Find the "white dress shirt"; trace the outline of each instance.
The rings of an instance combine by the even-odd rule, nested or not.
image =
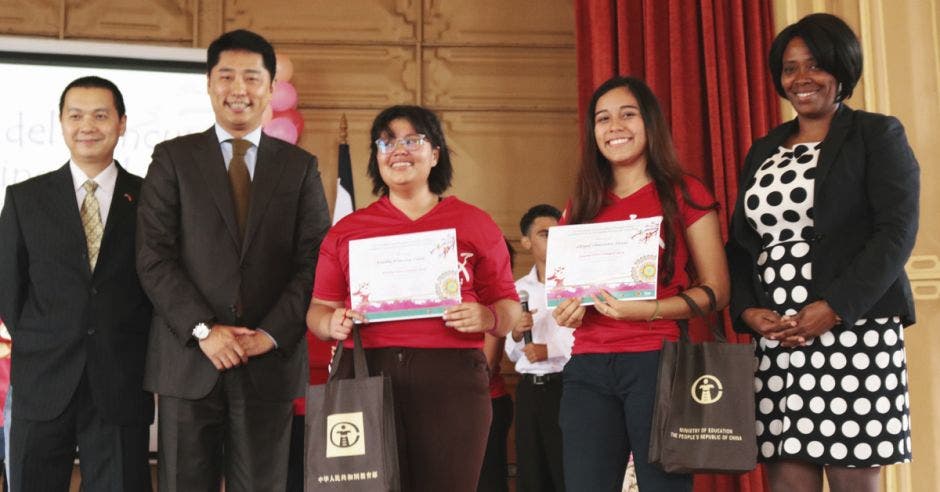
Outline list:
[[[111,203],[116,185],[116,181],[118,174],[118,170],[113,160],[108,166],[93,179],[98,186],[95,192],[95,196],[99,204],[101,222],[103,227],[106,225]],[[73,181],[73,184],[76,195],[78,209],[81,210],[82,204],[85,198],[86,192],[83,186],[86,181],[90,179],[86,175],[79,167],[70,160],[69,165]]]
[[[524,339],[517,342],[513,339],[511,334],[506,337],[505,351],[510,360],[515,362],[515,370],[521,374],[542,375],[561,372],[564,366],[571,357],[571,352],[574,341],[574,329],[560,326],[555,321],[546,303],[544,283],[539,282],[536,268],[534,265],[530,273],[515,282],[517,291],[525,290],[529,293],[528,304],[530,310],[538,310],[533,315],[533,326],[531,330],[533,343],[546,344],[548,357],[545,361],[531,363],[522,351],[525,345]]]

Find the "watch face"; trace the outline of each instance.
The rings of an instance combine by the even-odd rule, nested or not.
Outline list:
[[[195,327],[193,331],[193,336],[200,340],[205,339],[209,334],[210,330],[207,324],[203,323],[198,323]]]

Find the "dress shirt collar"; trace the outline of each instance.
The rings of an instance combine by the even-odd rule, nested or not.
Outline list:
[[[262,127],[260,126],[242,138],[251,142],[256,149],[259,145],[262,131]],[[222,143],[235,138],[217,123],[214,126],[216,134],[220,143]]]
[[[92,179],[98,184],[98,189],[107,196],[111,196],[115,189],[118,172],[115,162],[113,161],[102,171],[94,178],[89,178],[75,163],[70,160],[69,165],[70,170],[73,181],[74,192],[78,193],[82,188],[84,184],[87,180]]]

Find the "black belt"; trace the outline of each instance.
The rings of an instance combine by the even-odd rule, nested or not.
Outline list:
[[[522,374],[523,379],[535,385],[543,385],[554,382],[562,382],[562,373],[551,373],[542,375],[530,374]]]

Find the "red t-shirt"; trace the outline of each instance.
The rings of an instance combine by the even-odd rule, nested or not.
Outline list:
[[[602,315],[592,307],[588,307],[580,327],[574,331],[575,340],[571,354],[637,352],[660,350],[664,339],[675,341],[678,337],[678,326],[675,320],[635,321],[619,321]],[[662,299],[674,296],[689,287],[689,279],[685,267],[689,260],[689,254],[683,231],[710,211],[697,209],[687,204],[677,187],[676,194],[683,234],[676,234],[673,277],[667,285],[661,279],[657,289],[657,298]],[[608,193],[609,204],[605,206],[590,223],[626,220],[634,214],[636,219],[662,215],[662,209],[655,186],[652,182],[623,199]],[[687,175],[684,179],[691,199],[698,205],[707,206],[715,203],[713,196],[700,181]],[[660,272],[664,255],[661,242],[660,257]]]
[[[491,304],[501,299],[518,300],[511,272],[508,252],[501,230],[485,212],[452,196],[443,198],[430,212],[413,221],[392,205],[386,195],[367,207],[345,217],[328,232],[320,248],[315,280],[313,296],[326,301],[343,302],[346,307],[350,307],[348,242],[351,240],[452,228],[456,229],[458,258],[464,265],[470,278],[460,275],[462,301]],[[443,318],[426,318],[413,320],[378,322],[365,325],[360,332],[364,348],[400,347],[421,348],[482,348],[484,337],[482,333],[465,334],[444,326]],[[352,346],[348,339],[345,346]]]

